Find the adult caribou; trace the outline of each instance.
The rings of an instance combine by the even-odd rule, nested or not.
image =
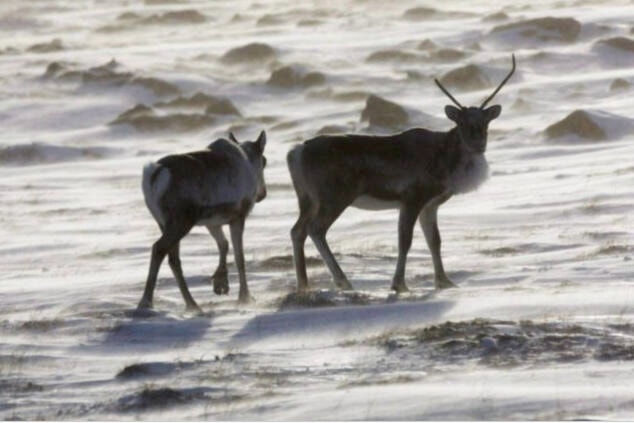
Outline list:
[[[435,82],[457,107],[450,105],[445,106],[445,115],[456,125],[446,133],[417,128],[389,136],[345,135],[315,137],[295,147],[287,154],[287,162],[299,203],[299,217],[291,231],[295,266],[299,292],[308,289],[304,250],[305,239],[310,236],[329,269],[336,285],[345,290],[353,288],[335,259],[326,240],[327,230],[348,206],[372,210],[398,208],[400,212],[398,226],[399,255],[391,289],[401,293],[408,290],[404,279],[407,254],[411,246],[414,224],[419,220],[432,256],[436,289],[456,286],[445,274],[440,251],[441,241],[437,223],[437,208],[453,195],[473,191],[488,178],[488,166],[484,155],[487,143],[488,124],[500,115],[502,106],[496,105],[485,108],[514,73],[516,65],[513,54],[511,71],[489,97],[478,107],[463,107],[436,78]]]
[[[247,141],[240,143],[231,132],[228,140],[221,138],[210,144],[206,149],[184,154],[169,155],[155,162],[148,163],[143,170],[142,186],[146,205],[161,229],[162,235],[153,245],[150,265],[144,293],[137,308],[151,308],[153,304],[153,295],[160,266],[166,255],[188,310],[196,311],[200,310],[188,289],[183,275],[179,254],[180,241],[196,225],[204,225],[216,241],[219,249],[219,264],[213,276],[214,292],[219,295],[229,292],[226,263],[228,244],[221,225],[229,224],[235,259],[239,274],[239,302],[246,302],[250,300],[246,278],[242,239],[245,220],[256,202],[263,200],[267,194],[263,173],[266,162],[263,152],[266,142],[266,134],[263,130],[255,142]]]

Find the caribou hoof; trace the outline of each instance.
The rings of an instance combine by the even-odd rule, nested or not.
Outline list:
[[[251,296],[249,292],[247,291],[245,292],[240,292],[239,296],[238,301],[239,304],[244,305],[250,304],[255,302],[255,298]]]
[[[228,274],[226,269],[222,270],[218,270],[212,275],[213,285],[213,290],[216,295],[224,295],[228,294],[229,290],[228,278]]]
[[[336,286],[339,290],[348,291],[354,290],[353,286],[350,283],[347,279],[342,279],[338,280],[334,280],[334,282]]]
[[[186,313],[188,313],[196,315],[202,315],[203,313],[202,309],[195,303],[191,303],[193,304],[187,304],[186,309]]]
[[[458,286],[457,285],[447,278],[444,278],[440,279],[436,279],[435,282],[435,288],[437,289],[441,289],[458,288]]]
[[[402,282],[394,282],[390,288],[398,294],[409,292],[409,289],[405,283],[401,281]]]
[[[137,310],[148,310],[153,308],[153,304],[152,301],[145,298],[142,298],[138,304],[137,306]]]

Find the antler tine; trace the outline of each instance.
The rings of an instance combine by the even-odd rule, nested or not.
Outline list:
[[[505,84],[510,78],[513,74],[515,70],[516,66],[516,62],[514,54],[512,54],[512,68],[508,75],[507,75],[501,83],[489,97],[484,101],[480,107],[482,109],[488,104]]]
[[[449,90],[445,89],[439,81],[438,79],[434,79],[434,81],[439,88],[459,107],[462,109],[465,108],[447,91]]]

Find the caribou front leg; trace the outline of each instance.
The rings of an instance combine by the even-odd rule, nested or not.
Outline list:
[[[243,238],[244,224],[245,222],[243,217],[239,217],[230,224],[230,228],[231,238],[233,246],[236,265],[239,273],[239,303],[249,303],[252,299],[249,292],[246,278],[245,265],[243,249]]]
[[[418,213],[417,208],[411,205],[404,204],[400,211],[398,227],[399,234],[398,238],[399,244],[399,251],[396,269],[393,279],[392,287],[390,288],[399,293],[409,291],[404,279],[407,256],[412,243],[413,231]]]
[[[437,211],[439,206],[446,201],[451,196],[442,196],[433,199],[425,206],[419,216],[419,220],[432,256],[435,278],[435,288],[439,289],[458,287],[446,276],[441,257],[441,240],[437,223]]]

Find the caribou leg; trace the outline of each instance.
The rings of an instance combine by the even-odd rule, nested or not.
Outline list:
[[[168,252],[168,262],[174,276],[177,281],[179,289],[185,301],[187,310],[200,313],[202,311],[193,298],[188,288],[183,273],[179,253],[180,242],[177,242],[175,246]]]
[[[330,227],[343,211],[346,207],[340,207],[336,209],[324,207],[323,205],[320,205],[316,215],[312,220],[308,226],[308,233],[326,264],[330,272],[337,287],[343,290],[352,290],[353,288],[349,281],[337,262],[326,240],[326,233]]]
[[[229,290],[227,265],[226,262],[229,245],[221,227],[219,226],[207,225],[207,229],[216,242],[219,250],[219,262],[217,267],[212,276],[214,294],[219,295],[228,294]]]
[[[441,239],[437,222],[437,211],[439,206],[447,200],[450,196],[442,196],[432,200],[425,206],[420,214],[419,220],[432,256],[435,278],[435,289],[442,289],[456,287],[456,285],[446,276],[441,257]]]
[[[166,256],[192,228],[193,224],[189,221],[185,219],[175,219],[173,223],[168,223],[164,228],[163,235],[153,244],[150,265],[144,293],[138,305],[138,309],[152,308],[153,304],[153,295],[160,266]]]
[[[249,293],[246,277],[244,256],[243,247],[243,234],[245,221],[243,217],[239,217],[230,223],[230,230],[236,265],[238,269],[239,277],[239,302],[244,304],[250,302],[252,298]]]
[[[291,236],[293,248],[294,261],[298,285],[298,291],[303,292],[308,290],[308,284],[304,248],[307,235],[307,226],[312,216],[314,207],[308,197],[305,197],[299,200],[300,214],[297,221],[291,230]]]
[[[418,213],[418,209],[412,205],[404,204],[400,211],[398,226],[398,230],[399,234],[398,238],[399,246],[399,251],[396,268],[391,289],[392,289],[398,293],[409,291],[404,279],[407,256],[412,243],[413,234],[413,230]]]

